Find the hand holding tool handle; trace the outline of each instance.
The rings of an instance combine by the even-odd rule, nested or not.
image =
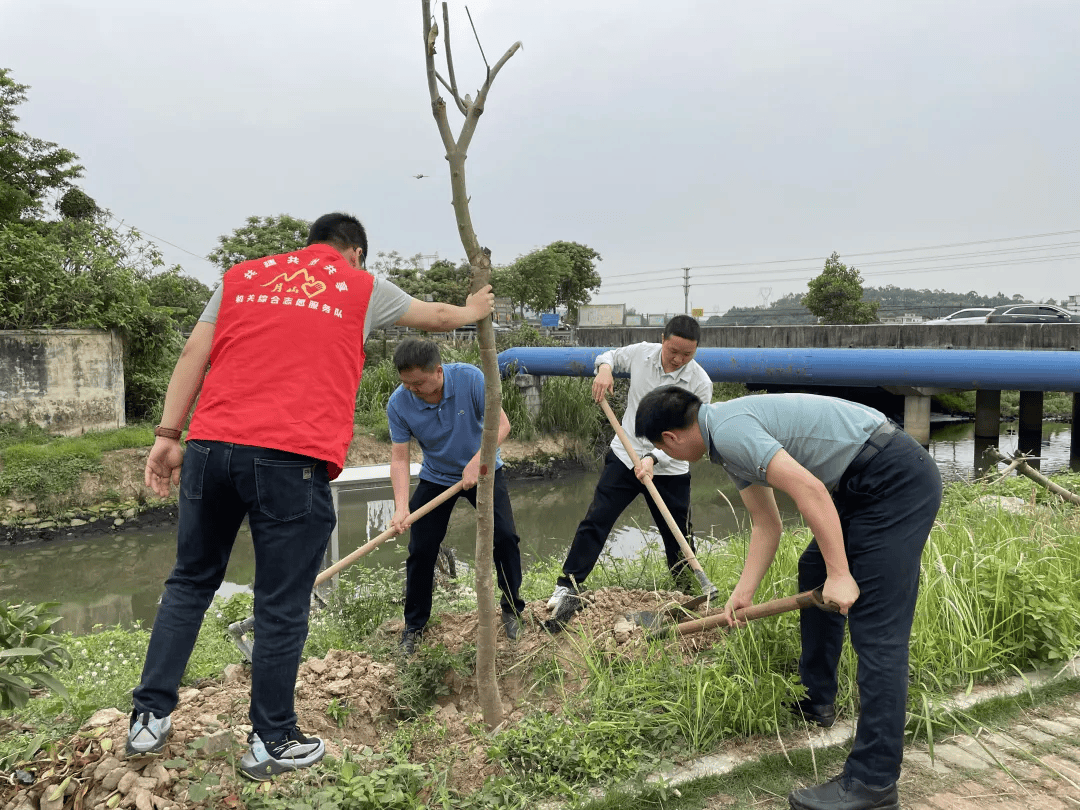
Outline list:
[[[315,586],[321,584],[390,538],[398,534],[393,528],[389,528],[320,573],[315,580]],[[459,480],[456,484],[426,503],[410,514],[410,521],[420,518],[461,491],[464,483]]]
[[[749,606],[735,611],[736,617],[741,620],[750,621],[791,611],[813,607],[830,612],[837,612],[838,608],[833,604],[824,602],[821,588]],[[702,619],[680,623],[671,632],[677,635],[685,635],[697,633],[719,626],[730,626],[725,614],[719,613]]]

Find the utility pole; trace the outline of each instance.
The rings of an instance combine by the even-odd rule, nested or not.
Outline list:
[[[689,300],[689,277],[690,267],[683,267],[684,275],[684,314],[690,315]]]

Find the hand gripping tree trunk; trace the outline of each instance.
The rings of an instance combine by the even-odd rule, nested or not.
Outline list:
[[[489,250],[481,247],[472,225],[465,179],[465,163],[468,149],[492,83],[501,68],[522,45],[515,42],[493,67],[487,65],[485,80],[474,99],[459,94],[452,60],[449,19],[446,3],[442,4],[443,32],[448,81],[436,71],[434,59],[439,33],[438,24],[431,15],[430,0],[421,0],[422,9],[426,71],[433,115],[445,148],[450,170],[453,206],[461,240],[472,269],[470,293],[489,283],[491,266]],[[477,336],[485,382],[485,408],[481,450],[481,472],[477,489],[477,534],[475,552],[476,588],[478,602],[477,685],[484,721],[490,731],[502,722],[502,707],[495,672],[496,614],[493,593],[493,480],[501,411],[501,391],[493,328],[489,317],[477,323]],[[450,129],[445,102],[437,88],[441,83],[465,119],[456,140]]]

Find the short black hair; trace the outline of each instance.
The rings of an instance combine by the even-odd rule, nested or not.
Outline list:
[[[681,314],[673,317],[669,320],[665,326],[663,337],[665,340],[673,335],[692,341],[696,343],[700,342],[701,328],[699,322],[694,318],[688,315]]]
[[[655,389],[647,394],[638,405],[635,421],[635,433],[640,438],[645,438],[654,444],[661,442],[663,432],[685,428],[695,425],[702,400],[694,394],[676,385],[667,385]]]
[[[430,372],[441,366],[441,355],[438,345],[432,341],[423,339],[409,337],[400,342],[394,352],[393,361],[399,373],[410,369],[417,368]]]
[[[330,213],[319,217],[310,226],[307,244],[325,243],[342,250],[353,248],[359,248],[364,259],[368,256],[368,243],[365,229],[360,221],[356,217],[343,213]]]

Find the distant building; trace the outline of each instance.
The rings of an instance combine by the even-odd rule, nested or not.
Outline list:
[[[1062,303],[1062,307],[1072,312],[1080,313],[1080,294],[1074,294],[1068,296]]]
[[[879,322],[883,324],[917,324],[922,323],[928,319],[919,314],[905,313],[901,315],[886,316],[879,318]]]

